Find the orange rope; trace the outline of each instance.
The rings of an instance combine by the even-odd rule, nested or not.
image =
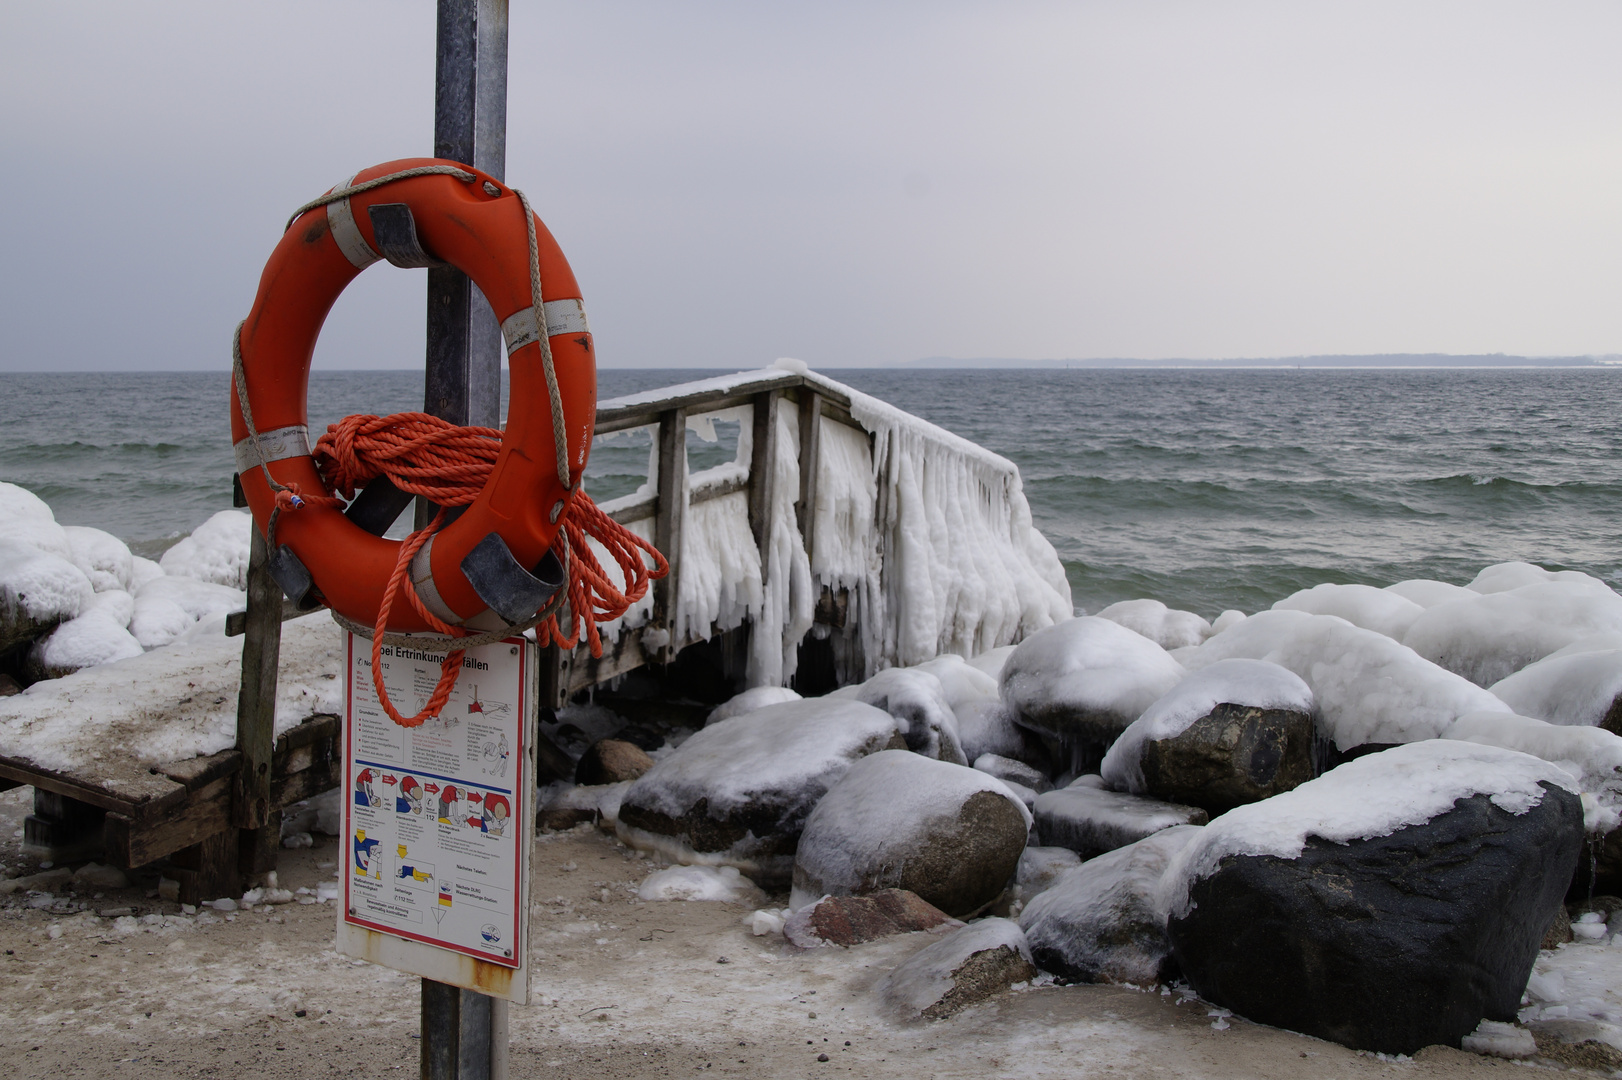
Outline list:
[[[388,416],[352,415],[329,427],[311,451],[329,494],[313,496],[292,488],[276,493],[279,510],[292,510],[306,504],[340,507],[370,480],[386,475],[399,490],[428,499],[441,507],[466,506],[479,496],[499,454],[502,433],[495,428],[457,426],[419,411]],[[669,563],[653,546],[604,514],[582,489],[575,492],[558,524],[569,549],[567,634],[555,613],[537,627],[537,643],[573,649],[580,641],[582,620],[593,657],[601,657],[602,646],[597,624],[618,618],[646,595],[651,579],[666,575]],[[423,710],[405,718],[389,700],[381,675],[381,650],[394,597],[419,549],[443,526],[446,514],[442,508],[426,527],[411,534],[400,549],[374,628],[372,651],[373,680],[383,709],[399,726],[415,727],[440,714],[462,669],[464,650],[453,650],[442,660],[440,680]],[[452,637],[468,637],[466,629],[445,623],[428,610],[411,584],[403,591],[414,609],[434,630]],[[596,540],[618,564],[625,587],[615,587],[587,541]],[[655,564],[650,570],[641,556],[650,555]]]

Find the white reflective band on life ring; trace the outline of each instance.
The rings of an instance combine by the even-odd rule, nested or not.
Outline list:
[[[547,325],[547,337],[565,334],[584,334],[589,332],[582,299],[561,299],[545,302],[543,306]],[[525,307],[502,322],[501,329],[509,355],[521,348],[539,339],[533,308]]]
[[[427,609],[444,622],[454,625],[462,624],[462,618],[449,608],[437,590],[432,577],[431,558],[434,537],[430,537],[413,558],[409,572],[419,598]]]
[[[354,220],[349,199],[345,198],[326,205],[329,227],[335,241],[346,258],[358,269],[364,269],[383,257],[373,250],[360,233]],[[352,186],[355,176],[351,175],[332,190],[341,190]]]
[[[258,448],[250,435],[233,445],[237,473],[242,474],[257,468],[262,464],[310,455],[310,446],[307,426],[296,425],[259,433]]]

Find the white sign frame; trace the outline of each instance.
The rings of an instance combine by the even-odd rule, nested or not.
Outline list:
[[[516,637],[466,651],[463,670],[441,715],[440,730],[449,731],[447,719],[483,709],[477,687],[493,669],[510,679],[515,647],[517,662],[516,686],[504,682],[496,700],[513,705],[516,715],[503,722],[503,731],[512,733],[509,777],[500,784],[479,776],[470,784],[450,768],[426,769],[414,761],[412,735],[402,737],[396,761],[378,753],[380,732],[422,731],[400,728],[381,711],[371,674],[371,641],[346,633],[345,701],[343,734],[343,831],[336,946],[338,953],[524,1005],[529,993],[528,919],[531,883],[530,864],[535,832],[534,781],[529,759],[535,736],[538,694],[538,651],[533,643]],[[364,783],[360,794],[372,804],[362,809],[357,800],[357,778],[371,769],[373,782],[382,779],[381,768],[403,785],[405,776],[432,776],[432,783],[481,788],[509,792],[510,816],[505,826],[513,839],[514,907],[510,931],[505,921],[493,928],[513,941],[510,958],[496,946],[438,943],[404,925],[410,911],[401,908],[393,921],[377,912],[382,901],[352,894],[361,861],[360,818],[378,829],[377,844],[367,846],[366,860],[375,854],[391,865],[391,876],[413,872],[418,891],[430,880],[400,858],[394,868],[387,850],[397,850],[402,827],[395,821],[409,811],[392,809]],[[438,680],[441,655],[383,646],[391,671],[384,677],[393,703],[401,712],[420,710],[421,688]],[[438,825],[449,824],[454,832],[460,823],[421,813],[410,823],[416,833],[447,836]],[[423,912],[455,899],[443,895],[450,887],[442,874],[435,885],[436,903]],[[386,799],[405,799],[385,787]]]

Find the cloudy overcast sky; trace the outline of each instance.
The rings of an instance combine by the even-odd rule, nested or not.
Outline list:
[[[827,368],[929,357],[1231,357],[1394,352],[1622,353],[1622,64],[1622,6],[1596,3],[922,3],[515,2],[511,18],[508,180],[529,193],[578,273],[604,366],[754,366],[787,355]],[[289,210],[362,166],[431,151],[434,29],[432,2],[6,4],[0,12],[0,221],[0,370],[226,369],[229,339]],[[409,367],[421,364],[424,273],[377,265],[350,287],[329,320],[316,361],[322,367]]]

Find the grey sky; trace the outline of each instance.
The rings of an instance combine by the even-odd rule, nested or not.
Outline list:
[[[1615,61],[1622,9],[1613,4],[738,3],[623,0],[545,4],[513,2],[507,179],[529,193],[578,272],[604,366],[753,366],[787,354],[824,368],[927,357],[1201,357],[1394,352],[1622,353],[1622,66]],[[431,149],[433,3],[11,3],[0,9],[0,132],[5,260],[0,268],[0,370],[227,368],[229,340],[288,210],[360,167]],[[421,364],[423,273],[378,265],[340,299],[317,351],[321,367],[401,367]]]

